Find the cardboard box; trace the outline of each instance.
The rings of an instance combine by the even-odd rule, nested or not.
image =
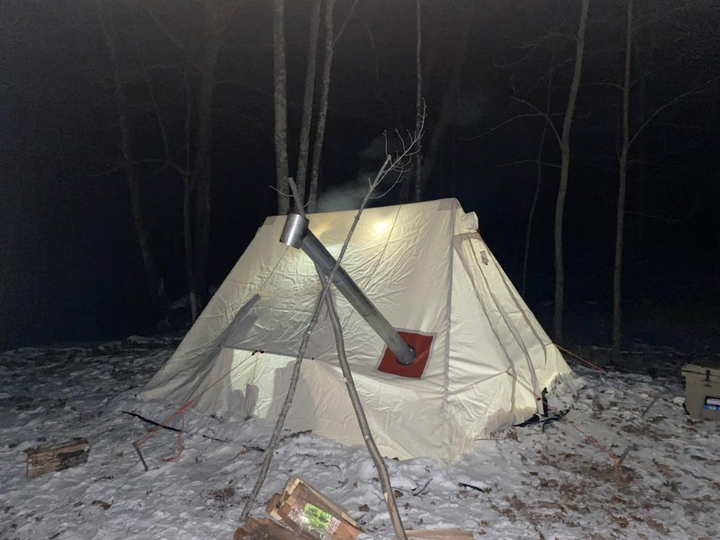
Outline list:
[[[720,369],[712,369],[693,364],[688,364],[682,368],[682,374],[686,382],[686,408],[689,414],[696,418],[715,420],[720,420]]]

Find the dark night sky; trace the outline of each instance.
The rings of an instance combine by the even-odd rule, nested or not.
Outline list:
[[[106,339],[153,330],[142,265],[134,232],[127,185],[120,167],[119,134],[108,51],[99,23],[96,0],[9,0],[0,3],[0,223],[0,348],[57,341]],[[625,289],[626,341],[676,346],[696,353],[717,347],[720,328],[720,149],[719,140],[720,8],[711,0],[637,0],[630,125],[636,130],[648,116],[678,95],[697,89],[657,114],[633,148],[629,173]],[[579,2],[574,0],[422,0],[428,138],[436,127],[464,23],[470,28],[459,96],[451,103],[453,120],[430,181],[428,198],[455,197],[480,216],[481,232],[511,277],[519,282],[528,212],[534,191],[542,118],[522,117],[493,129],[510,118],[534,112],[518,98],[544,108],[549,65],[554,57],[551,116],[560,130],[572,72]],[[592,0],[584,70],[572,140],[572,160],[565,226],[569,339],[605,345],[609,339],[620,107],[626,0]],[[264,219],[275,212],[274,184],[271,9],[268,0],[242,0],[229,23],[220,53],[214,102],[212,154],[212,239],[208,267],[210,284],[219,284]],[[185,116],[185,56],[148,14],[149,10],[192,51],[201,37],[202,3],[189,0],[109,1],[131,108],[130,126],[145,210],[151,231],[152,245],[171,299],[184,295],[181,181],[173,173],[150,162],[163,154],[160,132],[139,58],[146,62],[172,147],[182,150]],[[336,47],[320,193],[355,184],[360,175],[378,166],[378,159],[367,151],[383,132],[414,126],[414,0],[361,0]],[[553,292],[552,224],[558,181],[559,149],[551,133],[545,144],[543,178],[530,255],[527,300],[546,324]],[[291,174],[296,159],[305,65],[309,2],[292,0],[287,7]],[[336,0],[335,21],[340,26],[354,1]],[[378,203],[396,204],[397,192]],[[189,73],[190,93],[198,81]]]

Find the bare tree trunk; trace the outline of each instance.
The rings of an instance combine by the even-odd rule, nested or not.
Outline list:
[[[0,204],[0,209],[5,217],[5,221],[0,232],[0,256],[4,262],[0,267],[0,305],[7,305],[8,295],[12,294],[13,282],[13,270],[18,266],[10,264],[19,229],[27,226],[27,222],[20,217],[22,206],[22,198],[23,194],[22,190],[17,197],[10,197],[6,194],[3,201],[4,204]],[[9,325],[10,320],[3,315],[7,314],[10,318],[9,310],[5,310],[0,316],[0,325]],[[6,345],[3,338],[10,338],[9,333],[1,333],[0,338],[0,351]],[[720,257],[720,248],[717,253]]]
[[[195,263],[193,235],[193,210],[194,192],[191,173],[191,121],[192,101],[190,83],[188,76],[187,69],[184,69],[184,82],[186,103],[185,118],[185,169],[180,171],[183,184],[183,234],[185,258],[185,276],[190,306],[191,319],[194,323],[199,315],[199,304],[195,287],[194,267]],[[168,160],[170,155],[168,150]]]
[[[542,184],[543,166],[543,153],[547,131],[547,120],[545,120],[543,126],[539,143],[537,156],[536,177],[536,184],[529,212],[526,233],[523,258],[521,285],[522,296],[525,297],[527,286],[527,275],[532,229]]]
[[[422,90],[423,79],[422,66],[422,23],[421,0],[416,0],[416,110],[415,133],[420,132],[424,117],[424,112]],[[415,156],[415,185],[419,185],[422,181],[422,147],[421,140],[418,144],[417,152]]]
[[[296,180],[298,190],[304,205],[306,189],[306,179],[309,156],[310,136],[312,119],[317,61],[317,47],[318,41],[322,0],[313,0],[312,10],[310,16],[309,40],[307,56],[307,61],[304,95],[303,110]]]
[[[185,72],[186,112],[185,133],[185,167],[180,167],[172,158],[166,134],[147,72],[145,74],[151,89],[152,100],[162,135],[167,164],[179,173],[183,181],[183,227],[186,281],[189,295],[192,319],[196,319],[207,295],[206,266],[209,251],[211,212],[211,158],[213,131],[213,102],[216,83],[216,66],[225,19],[234,9],[226,10],[222,0],[206,0],[203,4],[203,24],[202,47],[199,55],[191,55],[183,43],[149,10],[144,10],[155,22],[165,35],[183,54],[187,62],[197,69],[200,79],[197,108],[197,127],[194,158],[191,158],[190,119],[192,107],[187,72]]]
[[[279,192],[277,196],[278,214],[287,214],[289,207],[289,199],[287,195],[287,180],[289,173],[287,143],[287,75],[284,20],[285,0],[273,0],[273,52],[274,74],[274,136],[276,171],[276,187]]]
[[[555,59],[553,49],[548,76],[548,82],[546,100],[545,115],[543,119],[543,127],[540,138],[537,157],[536,180],[536,185],[532,201],[529,212],[524,249],[521,286],[522,296],[524,297],[526,293],[527,283],[527,272],[531,239],[532,229],[542,184],[544,147],[547,134],[550,111]]]
[[[221,38],[220,14],[217,3],[213,0],[204,4],[205,15],[203,45],[203,55],[201,61],[200,86],[198,106],[198,129],[196,141],[196,151],[191,182],[195,197],[195,222],[194,265],[194,289],[201,306],[207,301],[206,265],[209,251],[211,211],[211,160],[213,129],[213,100],[216,81],[216,67]]]
[[[639,118],[644,118],[647,113],[647,80],[653,65],[657,31],[654,25],[650,30],[650,43],[647,48],[648,52],[647,57],[643,60],[644,72],[642,78],[639,83],[638,96],[639,94],[638,107]],[[647,214],[647,200],[648,168],[645,163],[640,163],[638,167],[638,201],[639,213],[643,216]],[[643,161],[647,160],[647,138],[644,129],[639,135],[639,146],[638,153]],[[637,238],[640,243],[644,241],[647,228],[645,219],[641,217],[637,223]]]
[[[582,73],[582,69],[584,57],[585,40],[590,0],[582,0],[581,11],[578,30],[574,71],[561,136],[561,174],[556,206],[554,227],[555,245],[555,296],[553,321],[554,337],[557,343],[563,343],[563,326],[564,292],[565,283],[564,276],[563,243],[563,226],[565,203],[568,185],[570,161],[570,135]]]
[[[469,33],[476,4],[471,2],[469,12],[463,14],[464,18],[464,24],[459,39],[450,77],[443,100],[437,125],[433,131],[426,158],[423,162],[423,170],[415,186],[414,201],[421,201],[423,197],[429,180],[432,175],[443,143],[445,139],[456,109],[457,98],[461,87],[463,67],[465,63]]]
[[[622,291],[621,287],[624,232],[624,225],[626,194],[628,159],[630,147],[630,135],[629,116],[630,84],[632,53],[632,33],[634,0],[628,0],[627,11],[626,45],[624,79],[622,92],[623,98],[622,121],[622,128],[623,142],[620,156],[615,248],[615,255],[613,279],[613,316],[612,339],[612,354],[613,362],[617,365],[620,359],[622,335],[622,311],[621,307]]]
[[[418,131],[423,118],[422,76],[422,26],[421,5],[420,0],[416,0],[416,53],[415,57],[416,71],[416,132]],[[422,177],[422,162],[421,147],[418,147],[418,151],[414,160],[414,178],[408,176],[402,181],[400,192],[400,200],[403,204],[409,202],[410,194],[421,181]]]
[[[647,215],[647,196],[648,174],[648,168],[644,162],[647,160],[647,138],[643,130],[640,136],[639,141],[639,147],[636,154],[641,158],[637,166],[638,180],[638,205],[639,219],[636,219],[637,235],[636,234],[638,245],[644,242],[646,234],[646,222],[643,216]],[[647,86],[644,78],[639,84],[638,95],[638,109],[639,117],[642,118],[646,115],[647,91]]]
[[[160,279],[158,269],[151,251],[149,236],[142,206],[140,188],[136,172],[133,165],[134,161],[132,152],[129,122],[129,107],[120,68],[116,45],[116,31],[105,10],[104,1],[98,1],[98,7],[100,20],[110,56],[118,117],[120,130],[123,165],[128,185],[131,207],[138,244],[140,250],[148,284],[148,290],[153,310],[160,310]]]
[[[185,256],[185,264],[186,282],[188,289],[191,317],[193,322],[197,320],[200,308],[198,300],[194,270],[195,266],[195,258],[193,246],[193,229],[192,224],[194,192],[190,178],[187,175],[184,179],[183,194],[183,233]]]
[[[716,257],[715,273],[716,275],[716,287],[720,288],[720,229],[717,236]]]
[[[319,178],[320,165],[328,110],[331,70],[334,51],[334,25],[333,16],[335,0],[326,0],[324,24],[325,37],[324,46],[324,61],[321,86],[320,107],[318,114],[316,133],[314,144],[311,177],[308,200],[308,208],[311,213],[315,211]]]

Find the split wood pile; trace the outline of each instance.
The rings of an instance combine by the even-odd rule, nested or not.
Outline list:
[[[242,527],[238,528],[235,532],[233,540],[297,540],[298,536],[292,531],[282,526],[271,520],[265,519],[260,519],[248,518]]]
[[[282,493],[274,493],[267,506],[267,511],[275,521],[248,519],[244,525],[235,532],[234,540],[284,540],[288,538],[307,540],[355,540],[360,531],[357,523],[344,509],[298,478],[290,477]]]
[[[273,518],[287,526],[297,533],[309,533],[308,539],[319,538],[323,540],[355,540],[360,531],[357,523],[344,509],[298,478],[291,477],[288,481],[282,494],[275,494],[268,503],[267,511]]]
[[[83,464],[87,462],[89,451],[89,445],[87,440],[83,438],[75,438],[71,440],[60,444],[49,446],[39,447],[26,450],[27,458],[27,477],[31,479],[52,472],[59,471]]]
[[[344,509],[298,478],[290,477],[282,493],[273,494],[266,509],[273,519],[257,519],[249,518],[235,533],[233,540],[355,540],[360,532],[358,524]],[[473,536],[471,532],[453,529],[424,530],[407,530],[408,540],[472,540]]]

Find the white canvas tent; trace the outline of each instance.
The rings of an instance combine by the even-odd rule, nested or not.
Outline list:
[[[343,327],[348,356],[367,417],[381,451],[388,456],[403,458],[426,456],[448,461],[469,450],[475,438],[488,436],[493,430],[526,420],[538,409],[536,394],[570,370],[479,235],[476,214],[465,214],[456,199],[368,209],[363,213],[342,265],[394,327],[432,338],[426,363],[412,378],[379,370],[385,344],[341,295],[335,295]],[[286,216],[269,217],[170,360],[147,385],[140,397],[183,403],[232,371],[194,404],[195,408],[208,413],[240,415],[251,414],[274,421],[287,391],[291,367],[321,288],[313,263],[302,251],[279,243]],[[337,361],[335,346],[329,322],[323,314],[310,342],[295,400],[285,427],[293,431],[309,430],[349,445],[363,443]],[[356,211],[309,214],[311,230],[335,257],[339,251]]]

